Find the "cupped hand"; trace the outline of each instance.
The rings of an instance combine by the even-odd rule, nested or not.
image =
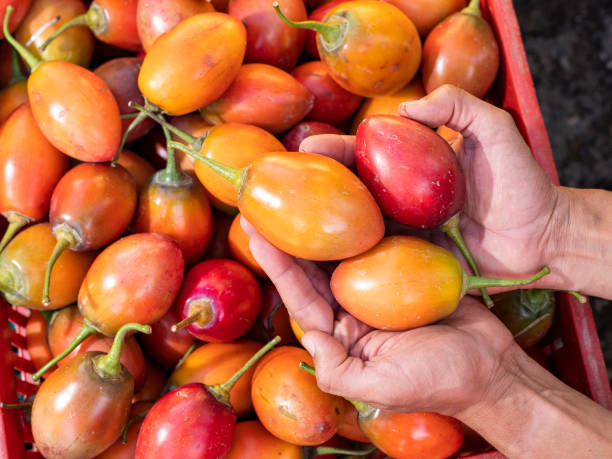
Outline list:
[[[458,88],[446,85],[434,91],[422,99],[401,104],[399,113],[434,128],[444,125],[461,132],[464,137],[463,148],[458,156],[466,178],[466,201],[459,226],[467,244],[483,275],[491,277],[521,278],[532,275],[554,260],[558,245],[559,228],[555,228],[557,221],[555,215],[560,193],[536,162],[511,117],[507,112],[483,101]],[[354,161],[354,136],[319,135],[305,139],[300,146],[301,150],[328,155],[351,167]],[[560,271],[553,268],[553,272],[535,285],[552,288],[570,287]],[[451,247],[448,241],[442,245]]]
[[[516,347],[510,333],[497,318],[475,299],[467,296],[455,313],[437,324],[403,332],[374,330],[342,310],[334,303],[329,284],[329,276],[312,262],[297,259],[277,249],[264,239],[243,217],[241,222],[250,239],[251,252],[278,290],[290,314],[305,332],[301,342],[314,358],[318,385],[323,391],[367,403],[376,408],[403,412],[420,411],[432,411],[455,416],[486,397],[488,391],[500,386],[498,382],[504,379],[501,363],[507,351]]]

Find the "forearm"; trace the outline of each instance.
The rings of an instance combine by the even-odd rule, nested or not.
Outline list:
[[[482,401],[456,416],[478,432],[501,452],[511,458],[553,458],[610,457],[612,453],[612,413],[561,382],[535,362],[517,346],[508,352],[500,368],[499,375]]]
[[[548,255],[549,265],[555,274],[555,285],[549,287],[561,290],[577,290],[584,294],[606,298],[612,298],[612,285],[609,281],[609,277],[612,272],[612,192],[594,189],[583,190],[579,189],[560,187],[558,202],[551,223],[550,249]]]

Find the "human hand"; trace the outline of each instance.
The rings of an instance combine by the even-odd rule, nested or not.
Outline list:
[[[460,227],[467,245],[484,276],[508,278],[528,277],[545,265],[550,265],[553,272],[533,286],[569,289],[567,281],[553,263],[558,247],[557,208],[561,195],[536,162],[509,114],[455,87],[443,86],[422,99],[402,104],[399,113],[434,128],[444,124],[464,135],[463,149],[458,156],[466,179],[466,201],[460,222]],[[321,135],[308,138],[302,142],[300,150],[326,154],[351,167],[354,161],[354,136]],[[439,236],[434,241],[451,249],[450,243]]]
[[[403,332],[374,330],[343,311],[334,303],[329,284],[329,277],[312,262],[296,259],[272,246],[243,218],[242,225],[249,236],[251,252],[275,285],[291,315],[305,332],[301,342],[313,356],[319,387],[326,392],[365,402],[376,408],[405,412],[416,411],[432,411],[455,416],[482,399],[487,392],[499,387],[498,381],[504,381],[501,362],[506,351],[517,348],[511,335],[499,320],[475,299],[466,296],[456,313],[434,325]]]

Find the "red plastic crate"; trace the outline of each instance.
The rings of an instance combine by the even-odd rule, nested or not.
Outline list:
[[[515,12],[511,0],[481,0],[481,8],[486,19],[491,23],[500,45],[502,64],[492,95],[496,103],[511,113],[532,150],[534,157],[555,183],[559,182],[547,133],[537,100],[523,45]],[[557,297],[557,312],[554,325],[548,336],[552,371],[567,384],[584,393],[606,408],[612,409],[612,394],[590,306],[581,304],[571,295],[560,293]],[[37,386],[31,378],[33,368],[26,350],[25,326],[29,313],[28,309],[11,307],[0,299],[0,399],[6,403],[18,402],[18,395],[23,398],[35,392]],[[29,426],[21,411],[0,410],[0,458],[18,459],[40,457],[35,448]],[[504,458],[500,453],[490,452],[469,457],[485,459]]]

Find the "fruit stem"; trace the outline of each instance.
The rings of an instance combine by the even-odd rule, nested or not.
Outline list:
[[[366,403],[349,399],[345,399],[349,402],[356,408],[359,413],[365,415],[372,411],[374,409]],[[315,368],[305,362],[301,361],[299,365],[299,368],[314,376],[316,376]]]
[[[272,309],[268,315],[266,322],[266,326],[268,330],[272,333],[276,332],[274,331],[273,321],[276,314],[284,304],[282,300],[281,300],[277,302],[277,303]]]
[[[140,112],[136,114],[129,114],[134,115],[133,119],[124,133],[121,139],[117,152],[115,156],[112,160],[111,163],[113,166],[117,164],[121,154],[127,141],[127,139],[132,131],[143,121],[147,118],[146,114]],[[122,117],[125,115],[121,115]]]
[[[199,310],[195,312],[176,324],[172,325],[171,330],[172,332],[176,332],[176,331],[185,327],[199,320],[202,316],[205,310],[203,309],[199,309]]]
[[[19,213],[10,211],[5,216],[9,223],[9,224],[0,243],[0,252],[2,252],[6,246],[12,239],[17,232],[24,226],[32,221],[30,218]]]
[[[42,304],[46,307],[50,305],[49,291],[50,287],[50,279],[53,267],[57,260],[66,248],[73,248],[80,243],[80,238],[72,228],[65,224],[60,224],[55,232],[57,241],[49,259],[46,269],[44,282]]]
[[[30,68],[31,71],[34,71],[43,61],[37,58],[12,36],[9,31],[8,26],[10,18],[14,9],[12,5],[7,6],[3,24],[3,31],[5,38],[19,54]]]
[[[169,123],[161,117],[151,111],[149,107],[142,106],[134,101],[131,101],[127,104],[132,108],[134,108],[146,116],[147,116],[168,129],[174,134],[189,144],[193,146],[202,140],[191,135],[184,131]]]
[[[41,45],[40,49],[44,52],[50,43],[67,29],[77,26],[86,26],[91,29],[94,34],[99,35],[104,33],[108,28],[108,22],[103,8],[97,2],[92,2],[87,12],[81,15],[75,17],[66,22],[60,27]]]
[[[480,272],[470,252],[465,243],[459,228],[460,213],[457,213],[439,227],[455,244],[459,249],[469,266],[475,276],[480,276]],[[486,306],[490,309],[494,304],[490,296],[487,293],[485,288],[480,288],[482,298]]]
[[[42,375],[46,373],[51,368],[71,352],[88,337],[98,332],[98,330],[85,318],[81,329],[70,344],[66,348],[63,352],[59,354],[48,362],[32,376],[35,381],[40,379]]]
[[[193,352],[196,349],[198,342],[194,341],[189,348],[181,358],[175,366],[172,374],[182,365]],[[169,377],[166,382],[160,394],[160,397],[164,395],[172,389],[176,387],[171,381],[171,377]]]
[[[576,291],[568,291],[566,292],[574,296],[580,303],[585,304],[587,301],[587,297],[583,295]]]
[[[469,14],[480,17],[482,16],[480,10],[479,6],[480,0],[471,0],[467,7],[466,7],[460,12],[465,14]]]
[[[11,86],[17,83],[26,79],[26,76],[23,74],[19,60],[19,57],[15,48],[11,48],[12,54],[12,76],[7,86]]]
[[[167,127],[162,125],[162,129],[166,140],[167,148],[167,152],[166,167],[159,178],[166,184],[170,185],[174,185],[178,184],[181,180],[183,174],[179,168],[178,169],[175,153],[175,149],[168,144],[173,141],[172,140],[170,132]]]
[[[104,378],[116,378],[121,372],[122,367],[120,361],[124,339],[127,333],[133,331],[149,334],[151,333],[151,327],[148,325],[143,325],[136,323],[129,323],[122,326],[115,335],[110,351],[105,355],[99,356],[94,358],[94,362],[95,368],[99,375]]]
[[[312,30],[321,34],[324,41],[331,42],[335,41],[341,33],[338,26],[329,25],[319,21],[305,21],[295,22],[287,18],[280,10],[279,4],[276,0],[272,5],[280,19],[288,25],[292,27]]]
[[[340,455],[361,456],[365,456],[375,451],[378,448],[375,446],[371,446],[365,450],[352,450],[332,447],[326,446],[320,446],[315,448],[315,457],[321,455],[335,454]]]
[[[0,408],[3,409],[17,410],[24,409],[31,409],[33,404],[33,402],[28,402],[11,404],[7,404],[3,402],[0,402]]]
[[[465,276],[466,280],[463,287],[462,296],[470,290],[478,288],[489,287],[497,287],[516,286],[529,284],[538,280],[550,273],[549,267],[545,267],[532,277],[524,279],[503,279],[474,276]]]
[[[239,193],[243,185],[245,172],[248,168],[238,169],[229,167],[211,159],[203,156],[179,142],[172,141],[168,142],[168,146],[179,150],[198,160],[203,162],[216,172],[218,174],[230,182]]]
[[[147,415],[151,408],[148,408],[148,409],[133,416],[128,420],[122,432],[121,440],[122,444],[126,444],[127,442],[127,437],[129,429],[135,422],[137,422],[142,419]]]
[[[243,375],[250,368],[266,353],[282,340],[279,336],[276,336],[255,353],[240,369],[225,382],[221,384],[212,385],[207,387],[215,396],[220,401],[226,404],[229,404],[229,395],[232,389],[237,382]]]

